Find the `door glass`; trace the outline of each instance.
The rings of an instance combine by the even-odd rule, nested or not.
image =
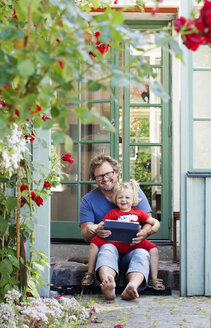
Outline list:
[[[161,108],[151,107],[131,107],[130,112],[130,142],[134,143],[160,143],[161,141]]]
[[[76,184],[61,184],[53,193],[51,197],[51,220],[54,221],[77,221],[77,188],[78,188]]]
[[[95,118],[93,122],[90,124],[81,124],[81,140],[100,140],[107,139],[107,141],[110,137],[110,133],[104,129],[100,123],[98,118]],[[88,107],[90,110],[93,109],[101,115],[99,116],[103,116],[110,120],[110,103],[96,103],[92,104],[88,104]]]
[[[156,182],[161,182],[161,147],[159,146],[131,146],[130,149],[130,177],[142,183],[149,182],[158,183]]]
[[[110,143],[106,144],[102,143],[97,143],[93,144],[91,143],[89,144],[82,144],[81,147],[81,180],[85,180],[86,181],[90,180],[89,173],[89,164],[92,158],[100,154],[101,153],[108,155],[110,155]]]

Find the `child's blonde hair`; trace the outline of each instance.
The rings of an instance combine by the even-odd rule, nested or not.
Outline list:
[[[115,204],[116,204],[117,198],[117,196],[121,193],[126,190],[129,190],[131,193],[131,197],[132,195],[133,201],[132,206],[136,206],[139,203],[140,199],[138,194],[139,186],[138,182],[134,180],[130,180],[129,182],[125,182],[120,184],[115,188],[112,199]]]

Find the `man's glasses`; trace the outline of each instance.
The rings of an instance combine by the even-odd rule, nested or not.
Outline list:
[[[95,175],[95,180],[99,182],[100,181],[101,181],[105,178],[112,178],[114,174],[114,171],[109,171],[111,172],[108,172],[104,174],[96,176]]]

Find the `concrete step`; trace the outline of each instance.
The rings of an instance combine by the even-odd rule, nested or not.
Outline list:
[[[80,285],[82,277],[87,270],[87,260],[89,244],[51,244],[51,283],[55,286],[60,287],[73,286]],[[165,285],[173,290],[179,290],[179,270],[180,272],[179,264],[174,262],[172,259],[172,245],[159,245],[159,253],[160,257],[159,264],[159,278],[163,279]],[[123,280],[120,278],[119,285],[123,284]],[[100,283],[95,282],[96,286]]]

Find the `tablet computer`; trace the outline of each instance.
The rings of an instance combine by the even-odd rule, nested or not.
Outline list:
[[[110,220],[105,220],[104,224],[104,228],[105,230],[109,230],[111,231],[111,235],[103,239],[110,241],[115,241],[120,242],[131,243],[133,238],[135,238],[139,228],[139,223],[137,222],[129,222]]]

